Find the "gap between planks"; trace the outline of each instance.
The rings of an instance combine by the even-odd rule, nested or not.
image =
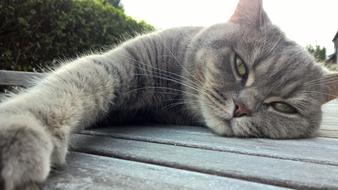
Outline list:
[[[74,152],[91,155],[110,158],[118,159],[133,162],[152,165],[162,167],[170,168],[178,170],[193,172],[208,175],[238,180],[261,184],[283,188],[304,188],[303,186],[295,185],[287,185],[284,183],[274,182],[267,180],[262,180],[258,178],[252,177],[245,177],[238,175],[225,174],[220,172],[214,172],[216,171],[210,172],[209,170],[197,169],[195,167],[191,167],[182,165],[174,165],[168,164],[164,162],[154,161],[150,161],[146,159],[143,159],[132,157],[117,155],[113,155],[110,153],[105,153],[92,149],[93,150],[75,149],[70,151]],[[310,188],[313,189],[317,189],[315,188]]]
[[[318,143],[313,143],[309,140],[305,141],[310,144],[306,146],[299,140],[280,140],[281,141],[262,139],[258,139],[264,142],[265,144],[257,143],[257,139],[242,139],[220,137],[211,135],[207,133],[204,138],[208,138],[209,143],[205,143],[204,139],[199,135],[192,135],[189,133],[185,134],[178,130],[174,130],[158,127],[139,128],[138,130],[128,130],[128,127],[118,128],[113,127],[105,130],[94,130],[96,131],[86,130],[79,133],[80,134],[108,137],[113,138],[146,142],[163,144],[186,147],[215,151],[227,152],[248,155],[258,156],[279,159],[298,161],[305,162],[328,165],[338,166],[338,161],[334,159],[322,157],[321,153],[314,152],[316,150],[323,151],[323,147],[319,147],[314,150],[314,144],[322,146],[321,142],[326,141],[330,143],[332,157],[338,157],[338,141],[322,138],[321,137]],[[297,151],[303,149],[303,155],[297,155]],[[142,135],[144,129],[152,130],[155,134],[145,131]],[[237,143],[235,148],[231,141],[235,141]],[[290,150],[290,147],[298,150],[296,151]],[[179,132],[181,136],[179,136],[174,132]],[[269,147],[265,146],[270,143]],[[166,137],[162,135],[166,133]],[[190,141],[186,140],[190,137]],[[268,150],[264,152],[264,148]],[[309,152],[309,148],[313,149]],[[259,150],[256,150],[258,146]],[[292,144],[295,141],[296,143]]]
[[[69,190],[88,189],[98,189],[102,190],[117,189],[132,190],[136,189],[145,190],[170,189],[199,189],[206,190],[213,189],[217,190],[228,189],[246,189],[250,190],[255,189],[284,189],[277,186],[273,186],[252,182],[200,173],[183,170],[162,166],[119,159],[109,157],[97,156],[85,153],[71,152],[67,158],[68,166],[62,170],[54,171],[50,177],[44,185],[44,189],[52,190],[61,189]]]
[[[253,177],[252,178],[248,177],[244,177],[235,175],[225,175],[222,173],[215,172],[211,172],[207,170],[200,170],[193,167],[168,165],[169,164],[158,162],[150,161],[142,159],[133,158],[125,156],[121,156],[109,154],[110,153],[106,154],[105,153],[93,150],[92,151],[76,150],[72,150],[72,152],[97,156],[101,157],[118,159],[126,161],[134,162],[142,164],[146,164],[161,167],[169,168],[182,171],[186,171],[200,174],[213,176],[218,177],[227,178],[240,181],[265,185],[270,186],[274,186],[280,188],[295,188],[295,186],[292,186],[286,185],[282,183],[269,183],[269,182],[265,180],[261,180]],[[301,188],[297,186],[296,186],[296,188]]]
[[[175,168],[221,176],[280,186],[285,187],[306,189],[334,188],[338,188],[338,182],[335,177],[338,173],[338,167],[326,165],[321,165],[310,163],[305,163],[287,160],[283,160],[230,153],[210,151],[184,147],[165,145],[143,142],[138,142],[127,140],[115,139],[104,137],[96,137],[79,134],[72,138],[73,146],[73,150],[81,152],[136,161]],[[85,142],[89,143],[85,146],[83,146]],[[326,177],[323,178],[324,172]]]

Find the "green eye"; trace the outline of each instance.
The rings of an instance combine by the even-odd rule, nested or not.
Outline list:
[[[285,103],[280,102],[276,102],[271,104],[274,109],[280,112],[284,113],[293,114],[297,113],[297,110],[293,107]]]
[[[243,60],[237,55],[235,57],[234,63],[235,61],[235,69],[237,73],[240,77],[246,77],[247,73],[248,73],[247,68]]]

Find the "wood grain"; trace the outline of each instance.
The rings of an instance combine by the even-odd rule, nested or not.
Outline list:
[[[333,100],[326,104],[325,104],[322,106],[323,116],[321,127],[321,129],[328,130],[334,130],[338,131],[338,100]]]
[[[68,166],[62,170],[57,170],[53,172],[51,176],[45,184],[43,189],[54,190],[73,190],[88,189],[109,190],[113,189],[134,190],[148,190],[171,189],[178,189],[182,190],[189,189],[207,190],[240,189],[256,190],[265,189],[284,189],[279,187],[262,184],[229,178],[176,169],[149,164],[118,159],[73,152],[71,152],[68,157]]]
[[[272,158],[241,154],[208,150],[163,144],[113,138],[101,136],[93,136],[89,135],[75,134],[72,139],[72,149],[78,151],[93,154],[124,159],[170,167],[198,172],[220,176],[228,177],[268,184],[294,188],[317,188],[325,188],[338,189],[338,166],[329,165]]]
[[[208,129],[199,127],[179,126],[155,126],[151,127],[147,126],[124,126],[122,127],[113,127],[91,130],[81,131],[82,134],[109,136],[117,138],[165,144],[179,146],[227,152],[275,158],[309,162],[334,165],[338,166],[338,139],[317,138],[307,139],[283,140],[258,139],[256,138],[246,139],[234,138],[226,138],[215,135]]]
[[[32,85],[33,84],[32,81],[37,79],[42,78],[46,75],[42,73],[25,72],[13,71],[0,70],[0,85],[17,86],[21,86],[28,87]]]

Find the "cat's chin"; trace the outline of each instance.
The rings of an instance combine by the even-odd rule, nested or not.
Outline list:
[[[223,117],[216,114],[213,114],[212,110],[210,110],[208,106],[203,106],[203,100],[201,103],[201,112],[203,116],[204,120],[204,122],[208,128],[209,128],[215,133],[221,136],[226,136],[231,137],[229,136],[234,136],[234,134],[233,130],[231,126],[231,121],[233,117],[232,114],[228,113],[224,113]]]
[[[215,133],[221,136],[230,137],[249,137],[250,135],[250,130],[246,127],[246,122],[250,121],[247,119],[249,118],[242,117],[244,118],[233,118],[229,120],[222,120],[214,118],[206,121],[207,126]]]
[[[233,118],[230,122],[231,127],[233,131],[234,136],[243,137],[249,137],[250,135],[250,130],[248,129],[247,122],[250,120],[246,117],[242,117],[238,118]]]
[[[229,121],[224,120],[210,119],[211,120],[206,120],[206,124],[212,131],[218,135],[222,136],[226,136],[231,137],[229,136],[234,136],[234,134],[233,130]]]

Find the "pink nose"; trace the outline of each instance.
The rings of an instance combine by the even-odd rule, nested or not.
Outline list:
[[[235,117],[250,116],[251,114],[250,110],[243,104],[237,103],[235,101],[235,107],[233,116]]]

